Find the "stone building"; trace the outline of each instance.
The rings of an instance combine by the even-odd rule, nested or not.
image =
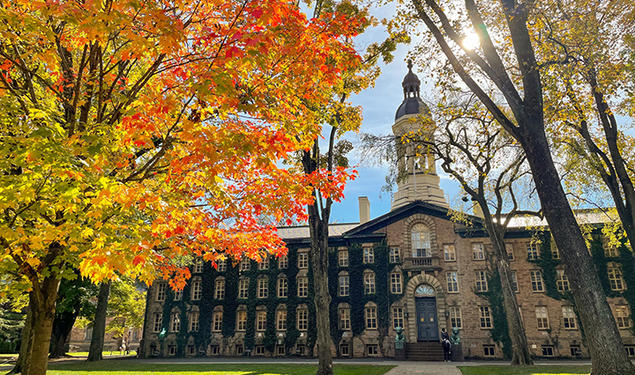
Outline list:
[[[497,277],[493,274],[491,245],[478,217],[471,217],[474,224],[468,227],[450,220],[447,201],[440,187],[433,156],[398,147],[400,178],[390,212],[370,220],[368,198],[359,198],[360,223],[331,224],[329,285],[332,298],[330,314],[333,343],[332,350],[337,357],[394,357],[394,328],[405,328],[407,355],[417,360],[417,346],[427,342],[438,343],[441,329],[460,328],[463,355],[468,358],[500,358],[504,356],[506,326]],[[289,255],[258,264],[247,260],[235,265],[225,261],[215,270],[208,264],[199,263],[192,266],[192,278],[184,290],[175,293],[164,283],[155,283],[148,292],[144,336],[141,344],[142,356],[251,355],[271,356],[312,355],[315,343],[313,292],[309,252],[309,228],[301,227],[279,227],[279,233],[288,245]],[[515,288],[532,354],[539,357],[587,357],[588,353],[569,291],[569,284],[545,224],[518,221],[507,233],[506,240]],[[627,292],[635,289],[635,268],[629,248],[605,246],[597,225],[591,225],[591,250],[617,322],[630,355],[635,355],[635,339],[632,334],[629,301],[635,297]],[[418,119],[431,113],[419,96],[420,83],[411,66],[403,82],[404,99],[397,111],[392,129],[395,135],[400,136],[416,129]],[[593,212],[580,212],[583,221],[598,222]]]

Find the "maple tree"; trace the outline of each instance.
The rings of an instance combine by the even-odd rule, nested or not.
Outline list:
[[[22,374],[44,374],[59,281],[77,270],[97,283],[123,275],[149,283],[157,277],[168,279],[174,288],[182,288],[189,275],[186,261],[193,254],[213,263],[224,257],[262,259],[264,253],[281,254],[287,250],[272,226],[260,224],[255,217],[270,216],[278,220],[306,219],[303,207],[312,200],[310,185],[335,194],[342,189],[342,178],[325,178],[321,169],[308,176],[279,166],[278,162],[294,151],[308,147],[320,133],[318,113],[306,105],[330,101],[330,91],[361,59],[342,39],[353,36],[364,19],[334,12],[307,19],[292,2],[283,0],[251,1],[78,1],[14,1],[0,6],[0,129],[0,171],[4,174],[0,182],[0,272],[15,276],[1,287],[3,297],[28,289],[31,310]]]
[[[431,56],[442,56],[436,61],[438,69],[434,74],[443,95],[467,89],[473,93],[494,118],[522,147],[531,170],[543,212],[566,267],[565,271],[570,281],[572,294],[585,332],[592,361],[592,374],[634,374],[635,370],[626,355],[621,338],[581,232],[568,201],[552,156],[546,132],[543,75],[535,35],[546,30],[536,20],[537,1],[507,0],[478,2],[471,0],[460,3],[455,1],[414,0],[407,2],[412,6],[400,13],[412,23],[423,23],[429,32],[419,52],[424,52],[427,60]],[[473,34],[478,43],[469,43],[468,34]]]

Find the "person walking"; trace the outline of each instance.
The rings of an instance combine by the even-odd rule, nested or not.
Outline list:
[[[444,327],[443,329],[442,327],[441,336],[441,342],[443,347],[444,357],[444,361],[448,361],[448,363],[451,359],[451,344],[449,335]]]

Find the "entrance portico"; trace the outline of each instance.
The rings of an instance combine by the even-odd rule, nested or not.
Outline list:
[[[434,276],[422,273],[411,278],[408,283],[405,290],[405,295],[407,318],[406,326],[407,328],[406,336],[407,342],[412,343],[424,341],[439,341],[441,328],[446,328],[446,322],[445,315],[446,307],[445,294],[440,283]]]

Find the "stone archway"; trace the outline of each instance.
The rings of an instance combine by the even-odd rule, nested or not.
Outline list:
[[[441,284],[438,279],[431,275],[421,273],[411,278],[408,283],[405,289],[405,300],[407,304],[406,311],[408,315],[406,326],[407,330],[407,341],[412,343],[417,341],[416,309],[415,304],[415,289],[422,284],[427,284],[433,287],[436,292],[437,316],[439,332],[443,328],[447,329],[445,316],[446,306],[445,294]]]

